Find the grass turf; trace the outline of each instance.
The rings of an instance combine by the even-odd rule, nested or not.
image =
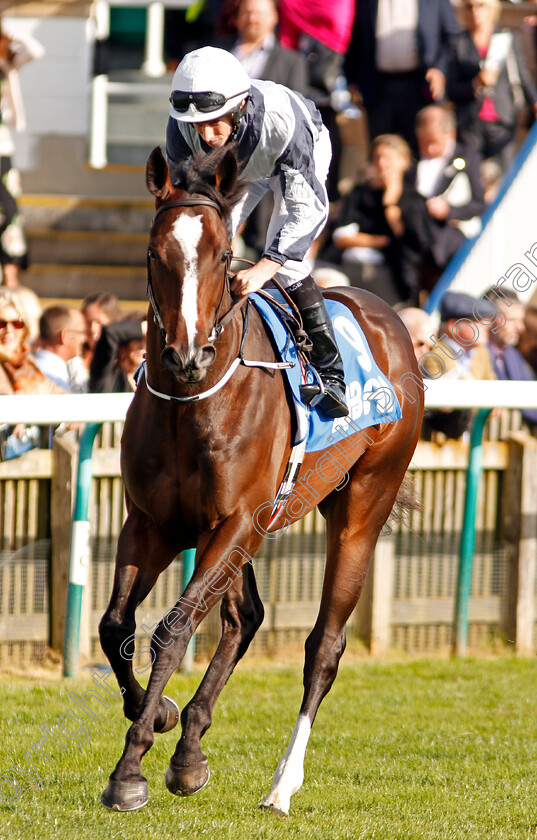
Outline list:
[[[274,769],[287,744],[301,701],[301,666],[251,662],[240,667],[224,691],[216,708],[214,724],[202,742],[213,772],[208,786],[194,797],[183,799],[169,795],[162,780],[180,730],[156,737],[153,748],[143,761],[143,771],[149,782],[150,804],[132,813],[113,813],[102,808],[98,799],[121,752],[127,726],[117,699],[107,708],[91,703],[92,719],[80,707],[70,691],[81,697],[91,686],[90,680],[29,679],[4,675],[0,680],[2,731],[0,755],[0,837],[12,840],[42,838],[86,838],[90,840],[173,840],[198,837],[278,840],[282,838],[412,840],[516,840],[537,837],[537,816],[534,793],[537,776],[537,724],[536,663],[507,657],[498,659],[373,661],[343,662],[334,687],[321,706],[306,755],[304,787],[292,798],[290,817],[282,819],[255,807],[268,791]],[[191,697],[202,673],[173,677],[166,691],[182,705]],[[19,791],[5,776],[12,765],[27,769],[26,751],[34,758],[34,780],[18,773]],[[59,737],[60,729],[72,735],[71,743]],[[34,748],[42,737],[43,754]],[[12,798],[13,811],[4,802]]]

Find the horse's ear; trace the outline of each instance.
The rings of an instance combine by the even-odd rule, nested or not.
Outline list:
[[[151,153],[146,164],[146,185],[149,191],[158,198],[165,200],[172,193],[172,185],[169,176],[169,171],[168,166],[160,147],[155,147]]]
[[[226,196],[231,193],[237,183],[238,173],[238,165],[236,156],[233,151],[228,150],[217,167],[215,175],[216,187],[222,195]]]

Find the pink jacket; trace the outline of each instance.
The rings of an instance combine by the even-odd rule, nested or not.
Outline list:
[[[280,41],[285,48],[299,49],[299,38],[301,33],[306,33],[332,49],[339,54],[344,54],[349,44],[355,9],[355,0],[280,0],[278,7]]]

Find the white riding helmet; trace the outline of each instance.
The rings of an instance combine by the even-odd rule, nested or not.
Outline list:
[[[212,47],[204,47],[186,54],[175,71],[172,82],[172,92],[170,98],[170,116],[180,122],[193,123],[211,121],[238,110],[242,102],[248,97],[250,89],[250,77],[236,58],[228,51]]]

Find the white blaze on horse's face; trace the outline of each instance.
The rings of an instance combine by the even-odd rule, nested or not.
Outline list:
[[[181,310],[186,326],[189,350],[193,352],[198,315],[198,245],[201,239],[203,228],[201,215],[193,217],[182,213],[173,224],[173,233],[182,251],[184,260],[184,274],[182,287]]]

